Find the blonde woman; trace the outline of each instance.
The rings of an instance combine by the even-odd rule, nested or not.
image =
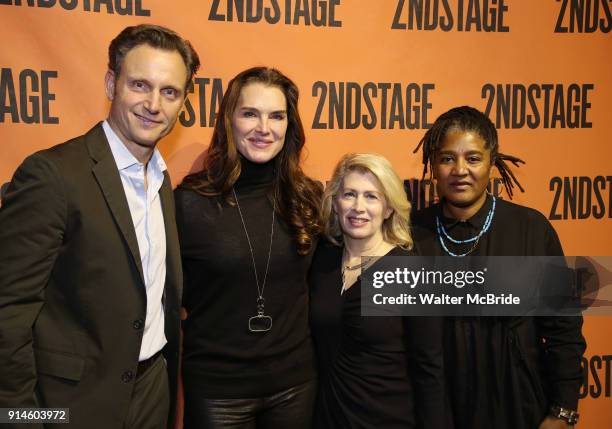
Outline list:
[[[389,162],[383,156],[372,154],[351,154],[342,157],[323,196],[323,228],[328,241],[320,243],[314,257],[310,275],[311,295],[311,326],[319,363],[319,389],[314,419],[316,428],[412,428],[417,427],[444,428],[444,392],[442,354],[442,324],[438,318],[361,317],[360,273],[388,256],[408,256],[415,253],[409,225],[410,206],[400,180]]]

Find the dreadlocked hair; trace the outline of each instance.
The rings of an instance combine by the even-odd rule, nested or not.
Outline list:
[[[495,166],[499,172],[507,194],[512,199],[515,184],[524,193],[523,188],[507,163],[511,163],[516,167],[525,163],[522,159],[509,155],[499,153],[498,135],[495,126],[487,116],[475,108],[468,106],[462,106],[453,108],[439,116],[433,125],[425,134],[412,153],[417,153],[422,147],[423,179],[428,173],[432,174],[436,154],[442,144],[446,135],[451,131],[457,130],[477,133],[485,142],[485,149],[490,150],[491,164]]]

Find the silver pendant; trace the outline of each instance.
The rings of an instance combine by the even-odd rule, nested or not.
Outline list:
[[[257,315],[249,318],[248,323],[249,331],[254,332],[265,332],[269,331],[272,327],[272,318],[264,314],[264,303],[265,301],[263,297],[257,298]]]
[[[250,317],[248,322],[249,330],[252,332],[266,332],[270,330],[272,326],[272,317],[261,314],[259,314],[256,316]]]

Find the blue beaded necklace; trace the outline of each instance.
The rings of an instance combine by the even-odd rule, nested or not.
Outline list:
[[[463,257],[469,254],[475,250],[479,242],[479,239],[487,232],[491,225],[494,216],[496,205],[496,200],[495,196],[492,196],[492,206],[488,213],[483,226],[479,233],[475,236],[471,238],[463,240],[457,240],[451,237],[446,230],[440,220],[439,216],[436,216],[436,222],[438,238],[442,247],[448,255],[455,257]],[[456,254],[449,250],[444,241],[444,237],[455,244],[465,244],[474,242],[474,244],[467,252],[460,254]]]

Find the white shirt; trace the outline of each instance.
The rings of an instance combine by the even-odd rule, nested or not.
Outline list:
[[[164,330],[164,311],[162,302],[166,277],[166,241],[165,228],[159,192],[163,182],[166,165],[156,148],[148,163],[147,168],[132,155],[105,120],[103,126],[112,154],[117,165],[129,207],[138,243],[145,283],[147,303],[145,324],[139,357],[139,361],[146,360],[162,349],[167,342]],[[147,175],[147,188],[145,191],[145,170]]]

